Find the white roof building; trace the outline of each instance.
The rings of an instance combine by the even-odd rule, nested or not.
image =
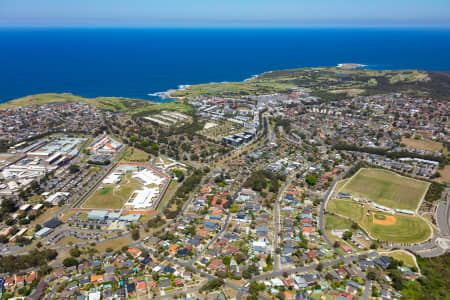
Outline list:
[[[254,241],[252,245],[252,250],[256,252],[265,252],[267,247],[267,244],[263,241]]]
[[[159,195],[159,189],[157,188],[150,188],[144,187],[143,190],[135,190],[125,204],[125,205],[132,206],[136,209],[139,209],[151,207],[153,204],[153,199]]]
[[[57,192],[48,197],[45,201],[46,202],[54,204],[52,205],[57,205],[59,201],[60,200],[65,198],[70,195],[69,194],[68,192]]]
[[[278,287],[283,286],[284,286],[283,280],[282,282],[279,278],[274,278],[270,280],[272,281],[271,282],[272,286]]]
[[[30,204],[25,204],[21,206],[20,205],[19,211],[24,211],[28,210],[31,206]]]
[[[144,185],[149,185],[153,184],[160,185],[164,182],[164,178],[159,176],[149,169],[145,169],[138,172],[134,175],[133,174],[133,178],[137,178],[143,181]]]
[[[116,184],[120,183],[121,179],[122,179],[122,175],[119,173],[113,173],[109,175],[103,180],[104,185],[105,184]]]
[[[89,300],[100,300],[101,298],[101,296],[100,291],[95,291],[97,292],[93,292],[89,293]]]

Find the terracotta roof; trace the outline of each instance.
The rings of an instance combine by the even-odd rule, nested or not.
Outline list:
[[[92,275],[90,279],[92,283],[97,282],[103,280],[103,275]]]

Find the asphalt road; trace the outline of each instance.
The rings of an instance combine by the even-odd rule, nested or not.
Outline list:
[[[325,228],[324,216],[326,205],[333,193],[335,187],[338,181],[340,180],[341,176],[339,176],[333,183],[325,195],[323,200],[321,204],[319,215],[319,227],[323,238],[327,245],[336,251],[336,250],[333,244],[327,235]],[[341,259],[344,257],[341,253],[337,252]]]
[[[279,191],[275,205],[274,218],[274,238],[273,243],[274,257],[274,261],[275,263],[274,268],[276,271],[280,269],[280,254],[279,254],[275,252],[276,250],[279,246],[279,236],[281,224],[280,223],[280,203],[285,192],[289,187],[291,184],[294,175],[291,175],[286,181],[283,186],[281,190]]]
[[[366,300],[367,300],[371,297],[372,291],[372,286],[371,281],[366,279],[364,288],[362,292],[361,299]]]
[[[198,253],[189,263],[191,267],[209,248],[212,244],[214,244],[217,240],[223,233],[226,229],[228,225],[231,218],[231,214],[232,213],[228,212],[227,217],[224,224],[221,229],[208,243],[203,249],[203,250]]]
[[[436,221],[438,226],[440,230],[441,235],[445,236],[450,235],[450,198],[448,189],[446,189],[444,193],[445,194],[439,204],[437,208],[436,215]]]

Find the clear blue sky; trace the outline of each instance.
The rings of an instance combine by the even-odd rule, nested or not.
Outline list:
[[[329,26],[450,26],[450,0],[0,0],[0,26],[43,26],[132,27],[235,27],[260,26],[264,27]]]

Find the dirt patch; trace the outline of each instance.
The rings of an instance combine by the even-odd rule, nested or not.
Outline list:
[[[449,184],[450,184],[450,165],[448,165],[443,168],[445,169],[439,170],[439,174],[440,172],[441,176],[433,180],[440,183]]]
[[[443,144],[439,142],[437,142],[430,140],[422,139],[406,138],[402,138],[401,142],[407,146],[407,147],[422,150],[436,152],[443,150]]]
[[[373,223],[379,225],[392,225],[396,223],[396,218],[393,216],[378,214],[375,213],[371,216],[373,216]]]

